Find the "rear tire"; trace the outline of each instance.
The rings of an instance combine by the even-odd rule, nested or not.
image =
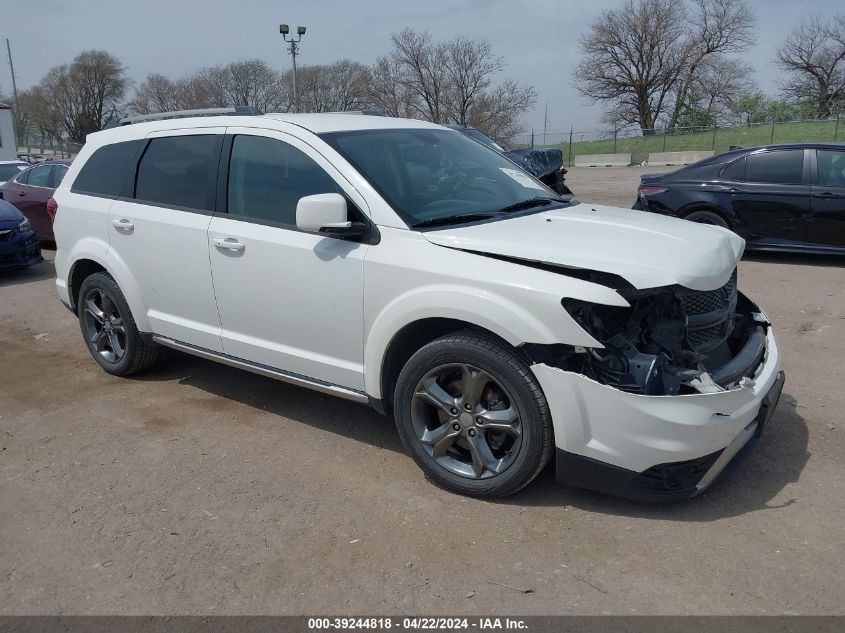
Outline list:
[[[705,210],[698,210],[690,213],[683,218],[686,220],[703,224],[718,226],[729,229],[731,228],[726,220],[719,214],[717,212]]]
[[[82,283],[77,300],[77,312],[84,341],[94,359],[104,371],[112,375],[127,376],[147,369],[158,359],[159,348],[144,341],[141,337],[124,295],[112,277],[106,273],[100,272],[89,276]]]
[[[552,421],[547,401],[536,379],[523,359],[510,347],[492,337],[466,332],[443,336],[424,346],[411,357],[400,373],[394,393],[394,414],[400,437],[407,451],[430,479],[447,490],[474,497],[493,498],[515,493],[533,480],[550,460],[553,447]]]

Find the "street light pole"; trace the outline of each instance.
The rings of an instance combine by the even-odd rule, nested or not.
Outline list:
[[[299,112],[299,103],[297,87],[297,76],[296,57],[299,52],[298,44],[306,31],[306,27],[300,26],[297,27],[297,37],[290,36],[290,40],[288,37],[290,30],[288,24],[280,24],[280,32],[283,36],[284,41],[289,44],[288,51],[291,55],[292,59],[293,79],[293,108],[294,112]]]

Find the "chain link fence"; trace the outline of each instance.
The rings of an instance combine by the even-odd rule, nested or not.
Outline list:
[[[534,132],[516,137],[513,144],[515,148],[540,147],[555,147],[562,149],[565,162],[570,165],[578,155],[630,153],[632,165],[647,161],[649,153],[679,151],[712,151],[717,154],[726,151],[735,146],[744,147],[794,142],[815,142],[845,141],[845,119],[838,119],[756,123],[744,126],[726,127],[698,127],[676,128],[672,130],[652,130],[644,136],[638,129],[624,129],[589,131],[560,131],[541,133]]]
[[[80,151],[82,144],[74,143],[61,139],[18,139],[17,155],[28,155],[34,157],[40,157],[47,160],[62,158],[66,159],[75,157]]]

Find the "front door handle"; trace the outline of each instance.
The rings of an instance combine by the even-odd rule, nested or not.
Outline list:
[[[226,238],[214,238],[214,244],[218,249],[231,251],[234,252],[242,252],[246,249],[243,243],[232,237],[228,237]]]
[[[122,231],[131,232],[134,230],[134,224],[129,220],[125,218],[111,220],[115,228]]]
[[[840,198],[840,195],[832,192],[821,192],[819,193],[814,193],[813,196],[814,198],[829,199],[833,199]]]

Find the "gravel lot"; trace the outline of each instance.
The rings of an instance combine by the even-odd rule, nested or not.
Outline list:
[[[112,378],[98,369],[83,346],[75,318],[58,302],[53,289],[54,266],[48,262],[26,272],[0,275],[0,614],[375,614],[426,614],[845,613],[843,483],[845,444],[845,400],[839,363],[845,359],[845,260],[789,256],[752,256],[741,264],[741,286],[764,306],[778,330],[788,378],[782,402],[757,449],[730,476],[701,498],[666,507],[636,504],[556,485],[550,468],[526,491],[496,504],[454,496],[430,485],[402,450],[390,421],[364,407],[173,352],[159,367],[134,379]],[[574,170],[568,180],[583,201],[630,206],[641,168]]]

